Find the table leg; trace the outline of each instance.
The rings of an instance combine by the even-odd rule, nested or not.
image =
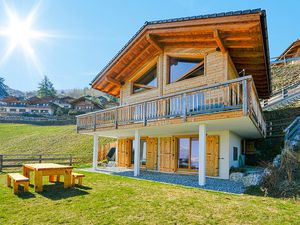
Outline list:
[[[71,177],[72,170],[68,169],[65,170],[64,179],[64,188],[68,188],[72,186],[72,175]]]
[[[35,170],[34,180],[35,182],[34,184],[35,192],[42,192],[43,190],[42,177],[43,179],[42,172],[42,171]]]
[[[24,166],[22,166],[23,173],[23,177],[24,176],[30,179],[30,170]]]

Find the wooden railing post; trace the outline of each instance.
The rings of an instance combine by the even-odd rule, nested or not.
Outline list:
[[[2,171],[3,165],[3,155],[0,155],[0,173]]]
[[[114,120],[115,125],[115,129],[118,129],[118,111],[119,110],[115,109],[115,122]]]
[[[183,122],[186,122],[186,117],[187,113],[186,110],[187,112],[186,107],[186,94],[185,92],[182,96],[182,100],[181,104],[182,108],[182,112]]]
[[[143,109],[144,113],[144,119],[143,117],[144,121],[144,126],[148,125],[147,124],[147,102],[144,102],[144,111]]]
[[[96,113],[94,113],[93,122],[93,129],[95,132],[96,128]]]
[[[242,83],[243,89],[243,114],[244,116],[247,115],[248,111],[248,87],[247,83],[248,85],[248,81],[249,80],[245,79],[241,82],[244,82]]]

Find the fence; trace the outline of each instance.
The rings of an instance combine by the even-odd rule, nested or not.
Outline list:
[[[74,163],[78,163],[91,162],[92,160],[92,154],[83,154],[79,155],[65,154],[0,154],[0,171],[1,171],[6,168],[14,168],[21,167],[23,164],[28,163],[56,163],[69,165],[73,165]]]

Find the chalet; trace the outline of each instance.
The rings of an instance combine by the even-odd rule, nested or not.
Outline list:
[[[119,167],[133,168],[135,177],[139,175],[141,169],[172,173],[187,173],[199,175],[199,185],[205,185],[206,176],[228,179],[230,167],[237,167],[241,164],[247,141],[265,137],[266,126],[259,99],[268,98],[271,92],[270,87],[269,57],[267,31],[266,14],[264,10],[250,10],[146,22],[130,40],[91,82],[92,88],[99,90],[119,98],[120,106],[77,116],[77,129],[79,133],[94,135],[94,155],[93,168],[97,167],[98,136],[117,138],[116,162]]]
[[[53,109],[51,103],[52,98],[42,98],[34,97],[24,100],[25,99],[20,99],[14,96],[8,96],[1,100],[2,104],[2,107],[1,114],[14,114],[12,115],[18,114],[22,114],[27,113],[31,114],[52,115],[53,113]]]
[[[75,99],[69,96],[64,96],[66,97],[58,97],[52,100],[52,103],[58,107],[65,109],[70,109],[72,108],[72,104],[71,104]]]
[[[300,62],[300,40],[298,39],[292,43],[275,61],[274,64],[278,64],[282,63],[287,64],[299,64]]]
[[[81,97],[79,98],[74,100],[70,102],[70,103],[75,110],[79,112],[85,112],[83,113],[90,112],[100,109],[103,109],[103,107],[99,104],[91,99],[87,97]]]

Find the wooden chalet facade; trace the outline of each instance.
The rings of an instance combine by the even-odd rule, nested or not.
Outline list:
[[[258,9],[175,19],[147,22],[125,46],[96,77],[92,82],[92,87],[120,98],[120,106],[109,109],[77,116],[77,129],[79,133],[94,135],[94,167],[97,167],[97,154],[98,136],[116,137],[118,141],[117,154],[117,165],[121,167],[133,167],[135,176],[139,174],[140,168],[162,172],[189,173],[199,174],[199,185],[205,185],[205,176],[211,176],[228,179],[230,166],[238,167],[241,160],[244,140],[265,137],[266,127],[259,100],[270,96],[269,67],[269,58],[265,11]]]

